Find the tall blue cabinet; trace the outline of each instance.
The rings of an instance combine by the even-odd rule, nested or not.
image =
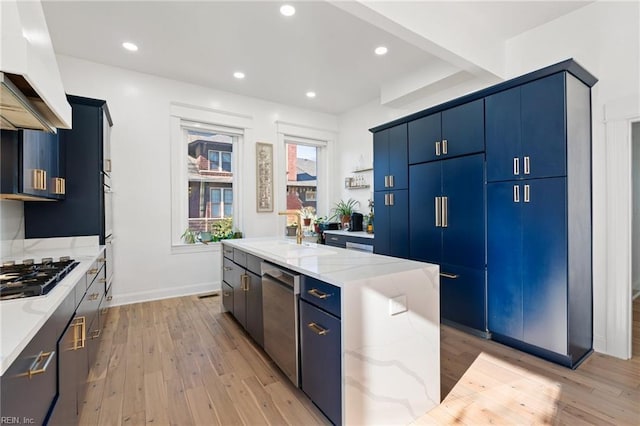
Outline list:
[[[371,129],[374,134],[374,172],[376,220],[376,237],[394,233],[386,221],[378,221],[380,204],[388,169],[379,170],[377,165],[386,163],[383,141],[388,144],[390,130],[407,125],[408,202],[407,211],[408,258],[439,264],[441,272],[441,318],[443,322],[485,336],[560,364],[574,368],[592,351],[591,117],[590,88],[598,81],[572,59],[542,69]],[[394,217],[405,217],[397,212]]]

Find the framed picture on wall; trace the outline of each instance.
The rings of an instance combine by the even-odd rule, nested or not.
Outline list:
[[[273,145],[269,143],[256,142],[256,156],[257,198],[256,200],[257,212],[273,212]]]

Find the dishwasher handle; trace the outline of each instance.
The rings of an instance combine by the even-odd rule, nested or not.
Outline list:
[[[299,290],[300,275],[287,270],[281,268],[275,265],[266,262],[262,262],[261,267],[262,275],[263,279],[266,277],[275,281],[287,287],[295,288],[296,294]]]

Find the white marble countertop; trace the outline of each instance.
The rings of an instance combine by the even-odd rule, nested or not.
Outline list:
[[[374,234],[371,234],[364,231],[356,231],[350,232],[352,231],[336,230],[325,230],[327,231],[322,231],[326,234],[330,234],[347,236],[354,237],[373,239],[374,239]]]
[[[360,281],[379,276],[424,269],[429,267],[438,268],[438,266],[425,263],[353,250],[306,242],[300,245],[296,244],[294,240],[272,238],[256,238],[224,240],[223,243],[295,271],[341,287],[355,281]]]
[[[77,282],[82,279],[93,263],[104,250],[104,246],[98,245],[97,238],[87,237],[79,243],[77,238],[71,239],[55,238],[57,239],[25,240],[24,248],[3,257],[2,261],[14,260],[18,263],[27,258],[32,258],[37,262],[43,257],[52,257],[69,256],[80,263],[46,295],[19,299],[0,301],[0,375],[4,374],[9,367],[67,296],[74,289]]]

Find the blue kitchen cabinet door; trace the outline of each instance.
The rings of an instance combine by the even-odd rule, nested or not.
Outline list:
[[[521,86],[521,115],[522,121],[521,174],[522,178],[536,178],[566,176],[566,135],[565,94],[565,73],[559,73]],[[524,157],[529,157],[530,166],[528,174],[524,169]]]
[[[409,210],[408,190],[398,190],[396,191],[376,191],[374,194],[375,212],[374,233],[375,231],[374,248],[374,252],[378,254],[404,258],[409,258]],[[392,202],[394,205],[384,205]]]
[[[480,99],[443,111],[441,120],[442,130],[442,141],[446,140],[446,149],[443,141],[442,154],[442,158],[447,158],[476,153],[485,151],[484,112],[484,99]]]
[[[441,159],[436,154],[436,144],[441,142],[442,129],[441,128],[441,113],[437,113],[408,122],[408,160],[409,164],[415,164]]]
[[[374,187],[375,191],[380,191],[396,189],[406,189],[408,185],[407,133],[407,123],[374,133],[373,146]],[[393,185],[389,184],[393,181]]]
[[[523,238],[522,253],[524,324],[523,340],[528,343],[561,354],[567,354],[567,292],[568,284],[567,211],[566,202],[567,198],[566,177],[522,181],[523,193],[526,185],[530,185],[528,201],[523,198],[522,208]]]
[[[523,282],[522,277],[523,249],[522,200],[519,187],[519,182],[507,182],[491,183],[487,184],[487,262],[488,328],[491,332],[519,340],[523,340]],[[518,202],[514,201],[514,187],[518,187]]]
[[[438,161],[409,166],[410,179],[409,200],[409,227],[411,231],[409,237],[410,259],[440,264],[442,260],[442,228],[436,225],[435,198],[442,195],[442,161]],[[376,239],[378,238],[376,229]]]
[[[468,327],[485,332],[487,328],[486,319],[486,281],[484,269],[470,268],[442,263],[440,267],[440,290],[441,318]]]
[[[485,269],[485,233],[484,154],[477,154],[442,161],[442,194],[446,199],[446,214],[444,218],[446,225],[442,227],[442,263],[457,265],[481,270]]]
[[[326,415],[333,424],[342,425],[342,394],[341,343],[341,324],[339,319],[329,314],[301,299],[299,303],[300,335],[301,388],[320,410]]]
[[[522,164],[518,164],[518,175],[515,174],[514,160],[521,161],[521,136],[522,130],[520,112],[520,86],[494,94],[485,98],[485,120],[487,175],[487,181],[490,182],[519,179],[522,172]]]

